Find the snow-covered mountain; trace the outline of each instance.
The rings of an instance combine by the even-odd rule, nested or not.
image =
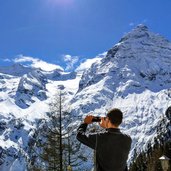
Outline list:
[[[140,147],[145,150],[149,141],[153,143],[154,139],[157,135],[156,128],[162,119],[166,117],[166,126],[170,119],[165,116],[165,111],[171,104],[171,43],[160,35],[150,32],[146,26],[142,25],[138,25],[137,27],[123,37],[118,44],[114,45],[110,50],[99,58],[92,59],[89,63],[88,67],[83,67],[88,63],[82,64],[77,68],[75,72],[70,73],[66,73],[62,70],[46,71],[39,69],[25,67],[21,65],[15,65],[11,67],[0,67],[0,142],[1,146],[0,151],[1,158],[0,163],[0,170],[9,171],[7,170],[16,171],[24,170],[26,163],[25,159],[21,157],[21,152],[27,156],[27,148],[29,139],[32,135],[32,131],[37,125],[38,120],[45,117],[45,113],[49,110],[48,105],[58,90],[63,90],[68,100],[66,102],[70,104],[71,108],[71,114],[75,119],[73,123],[73,127],[77,127],[83,117],[89,113],[96,115],[105,115],[107,111],[114,107],[120,108],[124,113],[124,121],[120,128],[131,136],[133,140],[131,152],[129,158],[130,163],[135,148]],[[87,162],[87,168],[92,166],[92,162],[90,158]]]

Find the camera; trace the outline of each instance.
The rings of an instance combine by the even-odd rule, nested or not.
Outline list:
[[[92,121],[93,122],[100,122],[101,121],[101,117],[97,116],[93,118]]]

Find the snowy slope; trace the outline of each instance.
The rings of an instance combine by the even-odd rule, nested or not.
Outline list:
[[[0,170],[3,171],[23,171],[26,166],[26,160],[28,155],[27,150],[28,143],[39,120],[46,117],[45,113],[49,111],[49,107],[48,104],[52,101],[53,97],[61,88],[67,90],[66,95],[73,96],[77,90],[79,81],[81,76],[74,73],[64,73],[63,71],[55,70],[52,72],[43,71],[40,69],[31,68],[28,72],[28,68],[21,65],[19,65],[22,69],[18,70],[18,67],[4,67],[9,69],[0,68],[1,73],[0,74],[0,147]]]
[[[75,72],[67,73],[61,70],[45,71],[41,69],[31,68],[25,67],[20,64],[15,65],[11,67],[0,67],[0,145],[1,143],[0,154],[3,158],[0,162],[0,170],[5,171],[16,171],[24,170],[26,163],[28,142],[32,135],[33,131],[36,127],[39,119],[47,117],[44,115],[49,109],[48,105],[59,90],[63,90],[67,99],[66,103],[71,105],[71,113],[75,120],[72,126],[76,129],[82,118],[89,113],[96,115],[105,115],[107,111],[114,107],[120,108],[124,113],[124,121],[120,128],[131,136],[133,140],[132,149],[130,154],[129,161],[133,155],[134,147],[146,148],[148,141],[152,142],[157,133],[155,129],[164,115],[165,111],[171,104],[171,43],[160,35],[150,32],[147,27],[143,25],[139,25],[133,30],[125,35],[118,44],[114,45],[108,52],[96,57],[96,58],[87,60],[78,67]],[[92,166],[92,161],[90,158],[86,164],[90,169]]]

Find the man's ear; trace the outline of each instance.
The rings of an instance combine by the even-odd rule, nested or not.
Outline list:
[[[101,117],[101,122],[99,122],[99,125],[103,128],[107,128],[106,121],[105,119],[104,121],[104,117]]]

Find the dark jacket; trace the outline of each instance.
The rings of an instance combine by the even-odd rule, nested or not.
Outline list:
[[[125,171],[126,169],[126,164],[131,145],[132,140],[131,140],[130,136],[126,135],[119,131],[121,130],[117,128],[110,128],[105,131],[105,132],[89,134],[87,136],[85,133],[87,128],[87,124],[81,124],[77,131],[77,139],[82,143],[95,150],[96,150],[96,171]]]

